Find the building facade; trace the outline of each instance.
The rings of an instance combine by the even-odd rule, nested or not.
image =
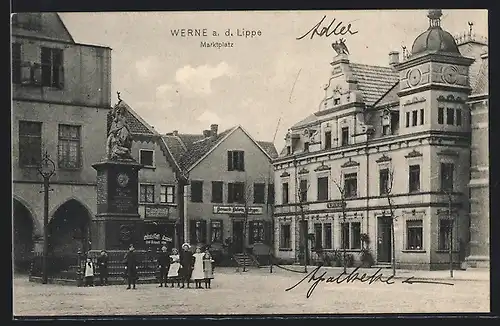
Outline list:
[[[88,246],[88,235],[91,218],[96,212],[96,174],[91,164],[101,159],[105,154],[106,116],[110,108],[111,48],[76,43],[56,13],[19,13],[12,16],[12,158],[14,243],[15,261],[19,262],[27,259],[32,250],[42,251],[44,208],[43,181],[37,169],[43,154],[47,153],[55,164],[55,173],[50,180],[49,207],[49,239],[51,251],[56,253],[75,252]]]
[[[403,268],[436,269],[448,267],[450,246],[455,264],[464,260],[469,234],[469,209],[468,178],[470,167],[470,128],[469,109],[466,103],[470,91],[469,68],[475,59],[462,56],[454,38],[440,27],[441,10],[429,10],[429,28],[416,38],[409,54],[394,52],[389,53],[389,67],[371,66],[350,62],[346,54],[338,54],[331,63],[332,74],[325,88],[325,97],[319,110],[291,127],[286,137],[286,146],[274,162],[276,193],[275,222],[275,252],[277,257],[292,261],[301,261],[306,247],[313,258],[316,248],[324,251],[345,250],[359,261],[362,247],[367,246],[378,265],[390,264],[394,258],[396,266]]]
[[[184,189],[184,221],[183,228],[185,241],[194,245],[203,245],[210,244],[214,249],[219,248],[226,242],[231,241],[236,252],[240,252],[247,248],[265,251],[267,245],[267,254],[271,245],[273,177],[271,160],[277,153],[272,143],[255,141],[240,125],[218,133],[218,126],[214,124],[200,135],[192,135],[180,134],[176,131],[165,136],[168,145],[186,177]]]

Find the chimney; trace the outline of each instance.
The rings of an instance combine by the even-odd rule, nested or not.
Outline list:
[[[389,64],[391,67],[399,63],[399,52],[395,51],[391,51],[389,54]]]
[[[205,138],[210,137],[210,135],[211,131],[209,130],[203,130],[203,135]]]
[[[173,136],[178,136],[178,130],[174,130],[172,133]]]
[[[218,125],[216,124],[211,124],[210,129],[211,127],[211,134],[212,138],[216,138],[218,134]]]

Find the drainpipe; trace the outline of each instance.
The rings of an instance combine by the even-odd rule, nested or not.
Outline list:
[[[182,238],[183,243],[187,241],[188,238],[189,240],[188,233],[188,217],[187,213],[188,197],[188,190],[187,179],[186,182],[183,186],[184,189],[183,192],[183,239]]]
[[[366,233],[368,236],[369,232],[369,207],[370,189],[369,184],[370,186],[369,159],[369,147],[368,149],[369,141],[369,134],[367,129],[366,141],[365,145],[366,163]],[[367,120],[366,111],[365,109],[365,111],[365,124]]]

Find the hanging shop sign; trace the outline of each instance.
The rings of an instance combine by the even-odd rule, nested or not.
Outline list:
[[[216,214],[244,214],[246,213],[245,208],[245,206],[220,206],[216,205],[214,206],[213,207],[213,213]],[[253,206],[255,207],[247,207],[247,213],[250,215],[258,215],[263,214],[263,208],[258,206]]]

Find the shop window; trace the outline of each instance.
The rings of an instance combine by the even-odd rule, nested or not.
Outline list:
[[[146,167],[154,167],[154,151],[152,150],[140,149],[139,151],[140,156],[139,160],[140,164],[144,165]]]
[[[314,226],[314,243],[315,241],[314,249],[316,250],[320,250],[323,248],[322,243],[322,224],[320,223],[315,223]]]
[[[409,191],[410,193],[415,192],[419,192],[420,190],[420,166],[418,165],[410,165],[409,168]]]
[[[288,183],[286,182],[284,183],[282,183],[282,204],[288,204],[289,202],[289,190]]]
[[[190,243],[193,244],[205,244],[206,242],[206,228],[207,224],[205,220],[191,220],[190,223],[190,229],[189,227],[190,235]]]
[[[323,248],[326,249],[332,249],[333,247],[333,241],[332,223],[324,223],[323,226],[324,237],[324,241]]]
[[[351,245],[351,249],[361,249],[361,223],[359,222],[351,222],[351,240],[352,238]]]
[[[193,180],[191,182],[191,202],[196,202],[200,203],[203,202],[203,181],[199,181]]]
[[[141,203],[154,203],[154,185],[140,184],[140,192],[139,199]]]
[[[228,171],[245,171],[244,158],[244,151],[234,150],[236,151],[228,151]]]
[[[257,204],[264,204],[265,202],[265,183],[254,183],[254,203]]]
[[[211,243],[222,243],[223,241],[223,222],[221,221],[216,221],[212,220],[210,226],[210,237]]]
[[[289,224],[281,224],[280,227],[280,249],[290,249],[291,247],[291,225]]]
[[[361,249],[361,226],[360,222],[342,222],[341,225],[341,249]]]
[[[348,222],[344,223],[341,223],[341,248],[344,249],[349,249],[350,247],[350,226]]]
[[[42,122],[19,121],[19,162],[20,166],[36,166],[40,163],[42,155],[41,135],[42,127]]]
[[[58,167],[65,169],[75,169],[81,167],[81,127],[72,125],[59,125],[58,162]]]
[[[262,243],[265,241],[265,229],[264,222],[262,221],[253,221],[249,222],[249,227],[250,235],[249,244]]]
[[[453,190],[453,180],[454,164],[452,163],[441,163],[441,191],[448,192],[452,192]]]
[[[301,179],[300,182],[300,202],[307,202],[308,186],[308,181],[305,179]]]
[[[169,185],[161,185],[160,188],[160,202],[163,203],[174,203],[175,201],[175,186]]]
[[[346,198],[350,198],[357,197],[357,173],[347,173],[349,174],[344,174],[344,194]]]
[[[245,183],[241,182],[237,182],[233,183],[229,183],[228,186],[228,203],[235,203],[244,204],[246,196],[245,195]]]
[[[212,181],[212,197],[211,202],[214,203],[222,203],[223,201],[223,182],[221,181]]]
[[[328,177],[318,177],[317,180],[317,185],[318,189],[317,198],[319,201],[322,200],[328,200],[328,187],[329,189],[328,181]]]
[[[438,246],[438,250],[447,251],[449,250],[450,246],[450,238],[452,234],[453,222],[453,220],[447,219],[441,219],[439,222],[439,233]]]
[[[423,248],[423,225],[422,220],[412,220],[406,222],[407,232],[407,244],[406,249],[409,250],[422,250]]]

